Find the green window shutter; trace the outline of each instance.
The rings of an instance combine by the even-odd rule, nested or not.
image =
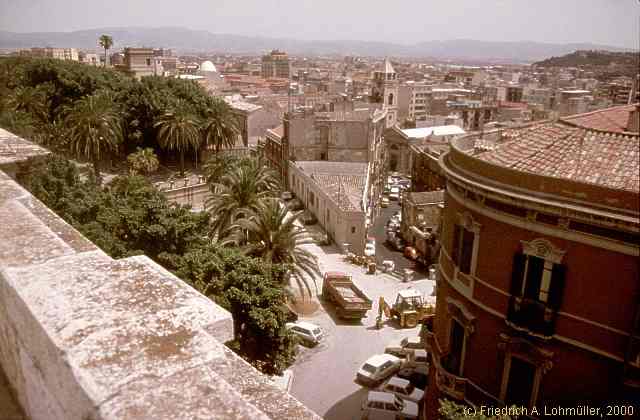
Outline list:
[[[554,264],[552,269],[552,273],[549,292],[548,305],[556,310],[560,308],[565,284],[566,269],[565,265],[558,264]]]

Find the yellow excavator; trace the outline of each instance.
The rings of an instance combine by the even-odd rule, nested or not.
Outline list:
[[[421,293],[417,290],[413,288],[408,288],[398,292],[396,301],[392,307],[385,301],[383,297],[379,297],[379,312],[377,320],[377,325],[379,329],[382,325],[382,318],[383,314],[388,318],[394,318],[398,320],[401,328],[413,328],[421,321],[436,311],[433,305],[426,303]]]

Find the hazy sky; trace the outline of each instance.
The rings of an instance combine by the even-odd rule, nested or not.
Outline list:
[[[0,0],[0,30],[20,32],[51,31],[69,31],[102,27],[143,26],[180,26],[220,33],[304,39],[335,40],[348,39],[413,43],[422,41],[467,38],[482,40],[529,40],[545,42],[588,42],[633,48],[638,48],[640,33],[640,0],[4,0]]]

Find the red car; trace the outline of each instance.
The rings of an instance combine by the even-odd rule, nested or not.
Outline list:
[[[414,248],[409,246],[404,248],[404,255],[405,257],[415,261],[417,259],[418,255],[417,250]]]

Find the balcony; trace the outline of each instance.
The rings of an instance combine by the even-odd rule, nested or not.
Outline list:
[[[438,389],[456,400],[464,400],[466,391],[467,379],[456,375],[447,371],[448,370],[444,367],[448,365],[448,355],[440,359],[434,356],[433,361],[435,369],[435,378]]]
[[[555,332],[555,322],[557,314],[555,310],[544,303],[539,301],[523,297],[511,296],[506,320],[507,324],[516,329],[547,337],[551,337]]]

